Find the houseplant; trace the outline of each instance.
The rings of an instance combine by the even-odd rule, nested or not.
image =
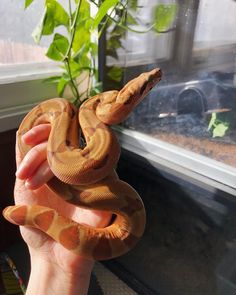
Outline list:
[[[82,102],[90,96],[96,94],[102,90],[101,84],[98,80],[98,46],[99,40],[105,30],[109,29],[109,35],[106,42],[106,55],[110,55],[114,58],[118,59],[117,49],[122,47],[122,40],[125,36],[127,30],[131,30],[137,33],[144,33],[153,30],[158,33],[165,33],[173,22],[176,16],[177,6],[173,4],[167,5],[160,4],[155,7],[153,23],[147,24],[146,28],[140,31],[134,30],[132,26],[139,22],[135,15],[135,11],[139,8],[137,0],[128,1],[124,0],[68,0],[62,4],[57,0],[45,0],[44,5],[44,11],[40,21],[34,30],[32,35],[36,43],[39,43],[42,37],[46,35],[51,35],[52,40],[47,50],[46,55],[50,59],[60,63],[62,70],[60,75],[48,78],[46,81],[52,83],[57,83],[58,96],[63,96],[66,88],[70,90],[70,97],[76,106],[79,106]],[[119,89],[122,76],[122,68],[115,66],[106,69],[110,84]],[[25,8],[27,9],[35,0],[25,0]],[[63,27],[65,33],[58,32],[58,27]],[[79,90],[82,83],[86,86]]]

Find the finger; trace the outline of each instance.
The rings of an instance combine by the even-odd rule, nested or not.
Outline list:
[[[25,144],[29,145],[33,145],[33,146],[45,141],[48,139],[51,129],[51,125],[49,124],[42,124],[37,126],[36,126],[31,129],[22,136],[22,140],[23,140]]]
[[[108,226],[111,221],[112,215],[110,212],[104,211],[93,210],[92,213],[93,213],[93,217],[90,222],[90,224],[91,226],[100,227],[102,228]]]
[[[112,215],[110,212],[97,210],[85,209],[83,209],[88,211],[84,213],[85,215],[80,222],[91,226],[94,227],[103,228],[109,225],[111,221]]]
[[[44,142],[39,144],[34,147],[27,153],[22,161],[19,166],[16,172],[16,177],[20,179],[25,180],[31,177],[39,167],[47,158],[47,142]]]
[[[83,208],[79,208],[72,205],[71,204],[71,209],[68,205],[67,212],[67,216],[70,216],[71,219],[79,223],[101,228],[105,227],[110,223],[112,215],[111,212],[105,211],[87,209]]]
[[[28,178],[25,183],[26,188],[33,190],[37,189],[50,180],[54,175],[51,170],[48,164],[47,160],[43,162],[36,171],[31,178]]]

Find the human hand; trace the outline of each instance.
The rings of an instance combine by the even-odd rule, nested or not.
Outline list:
[[[22,137],[25,143],[33,147],[22,160],[17,144],[16,145],[16,161],[17,165],[16,180],[14,194],[16,204],[25,204],[27,205],[36,204],[52,208],[60,214],[74,220],[79,223],[82,223],[97,227],[104,227],[109,223],[111,215],[108,213],[84,209],[79,208],[71,204],[67,203],[55,194],[44,185],[49,179],[54,176],[48,165],[46,154],[47,141],[50,131],[50,125],[44,124],[33,128]],[[61,277],[65,282],[65,277],[70,281],[82,277],[88,284],[89,278],[93,265],[93,261],[81,257],[69,251],[49,237],[49,236],[39,230],[32,228],[20,227],[22,236],[29,248],[32,266],[31,279],[29,286],[34,285],[38,275],[42,275],[39,271],[39,269],[43,270],[48,279],[49,273],[53,273],[58,274],[53,277]],[[79,287],[86,285],[83,280]],[[35,288],[32,292],[26,294],[35,294]],[[34,269],[34,265],[38,265],[38,269]],[[87,294],[82,292],[77,294]],[[66,293],[56,293],[59,294],[68,294]],[[40,294],[48,294],[44,292]]]

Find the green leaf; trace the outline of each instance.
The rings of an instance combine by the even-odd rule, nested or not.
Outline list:
[[[127,13],[127,17],[126,22],[128,25],[137,25],[138,23],[136,19],[129,13]]]
[[[80,8],[80,16],[83,18],[81,19],[89,18],[90,16],[90,5],[88,1],[86,0],[79,0],[81,1]]]
[[[112,35],[111,39],[110,37],[108,41],[107,39],[107,47],[108,49],[112,49],[114,50],[122,47],[122,43],[120,39],[114,36],[114,38]]]
[[[54,37],[53,41],[50,45],[48,50],[46,54],[46,56],[53,60],[60,61],[62,61],[64,58],[67,52],[69,46],[69,42],[67,38],[64,36],[58,33],[56,33]]]
[[[46,0],[45,5],[45,9],[41,19],[39,23],[36,27],[32,34],[33,37],[36,43],[39,43],[41,39],[42,35],[51,35],[56,27],[62,25],[68,27],[69,25],[69,16],[62,6],[55,0]]]
[[[90,59],[88,57],[84,56],[83,58],[80,58],[78,63],[75,62],[71,60],[70,63],[71,75],[73,79],[77,78],[83,71],[87,71],[91,72],[93,70],[90,66]]]
[[[59,81],[58,85],[57,86],[57,91],[59,96],[62,97],[63,94],[66,86],[70,81],[71,80],[67,78],[66,79],[63,75]]]
[[[88,43],[84,43],[81,47],[73,56],[73,60],[78,63],[80,58],[82,57],[80,56],[86,55],[88,53],[89,49],[89,43],[87,42]]]
[[[154,30],[158,31],[156,32],[161,32],[166,31],[170,27],[176,16],[177,10],[177,5],[175,4],[170,4],[168,5],[162,4],[158,5],[157,5],[154,11],[154,19],[155,23]]]
[[[44,25],[47,13],[47,9],[45,8],[42,16],[38,24],[34,30],[33,29],[32,36],[34,40],[37,44],[40,42],[42,35],[44,27]]]
[[[216,113],[212,113],[210,122],[209,123],[208,127],[208,131],[215,125],[216,121]]]
[[[89,42],[90,42],[91,38],[90,27],[88,27],[87,28],[86,23],[88,20],[86,19],[82,20],[81,18],[81,21],[77,23],[75,34],[72,46],[72,48],[74,52],[78,52],[83,46]]]
[[[113,58],[118,60],[119,58],[117,51],[112,49],[106,49],[106,56],[110,56],[113,57]]]
[[[98,53],[98,44],[93,42],[90,42],[90,51],[93,56],[96,56]]]
[[[136,0],[129,0],[128,3],[129,10],[130,9],[135,11],[136,9],[137,11],[138,5],[138,1]]]
[[[54,25],[55,27],[61,25],[67,26],[69,23],[69,16],[61,4],[55,0],[46,0],[45,6],[47,7],[48,15],[53,18],[51,19],[54,21]]]
[[[79,62],[80,67],[86,68],[90,68],[91,63],[91,59],[86,55],[84,55],[80,57]]]
[[[25,0],[25,9],[29,7],[34,0]]]
[[[94,29],[96,29],[100,23],[107,13],[110,8],[116,5],[119,1],[120,0],[105,0],[100,7],[94,19],[93,28]]]
[[[95,86],[91,88],[90,95],[91,96],[97,95],[98,94],[102,92],[102,83],[100,82],[101,83],[96,83],[96,85]]]
[[[119,25],[115,26],[109,35],[115,37],[113,36],[119,37],[120,37],[120,38],[125,36],[126,34],[126,29],[125,31],[124,27],[118,26]]]
[[[90,60],[87,56],[82,56],[77,62],[74,60],[70,59],[69,62],[70,69],[72,78],[74,79],[78,77],[83,71],[87,71],[91,72],[92,70],[92,68],[90,66],[91,61]]]
[[[80,63],[77,62],[73,60],[69,60],[69,64],[71,72],[72,79],[73,78],[75,78],[79,76],[81,72],[81,67]]]
[[[229,125],[227,124],[221,123],[219,124],[214,128],[213,133],[213,137],[223,137],[228,129],[229,127]]]
[[[113,80],[117,82],[120,82],[122,78],[123,72],[122,68],[115,66],[113,66],[109,71],[107,74],[109,78],[110,77]]]

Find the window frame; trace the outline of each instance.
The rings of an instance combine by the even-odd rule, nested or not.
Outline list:
[[[21,121],[25,114],[37,104],[43,100],[58,96],[55,84],[44,83],[44,80],[49,77],[58,75],[62,72],[55,63],[47,62],[42,63],[13,65],[7,65],[0,67],[0,72],[4,72],[5,76],[0,79],[0,132],[3,132],[18,128]]]

